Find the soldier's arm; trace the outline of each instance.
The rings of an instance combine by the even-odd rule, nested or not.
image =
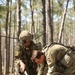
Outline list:
[[[37,72],[38,70],[37,75],[44,75],[43,68],[44,70],[44,64],[40,64],[42,65],[38,65]]]
[[[57,68],[55,55],[53,52],[49,51],[47,55],[47,59],[48,69],[47,75],[50,75],[54,72],[56,72]]]
[[[52,75],[53,73],[58,72],[59,73],[63,71],[63,67],[62,69],[61,67],[57,65],[57,58],[56,58],[58,54],[59,56],[59,52],[57,53],[56,51],[54,52],[51,51],[50,53],[48,52],[49,53],[48,56],[47,60],[48,68],[48,75]]]
[[[51,65],[48,65],[48,69],[47,74],[50,75],[55,72],[56,72],[57,68],[57,65],[53,64],[54,65],[49,66]]]
[[[16,59],[20,59],[21,53],[19,44],[17,44],[14,51],[14,58]]]
[[[15,48],[14,55],[14,63],[15,71],[23,71],[25,67],[25,65],[22,60],[21,57],[22,59],[22,53],[20,52],[22,52],[20,47],[18,43]],[[23,66],[24,66],[24,67],[23,68]]]

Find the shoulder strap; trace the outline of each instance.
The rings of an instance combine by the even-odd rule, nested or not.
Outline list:
[[[43,47],[43,49],[51,47],[56,44],[61,45],[66,47],[64,44],[55,42],[53,42]]]
[[[42,52],[46,52],[49,48],[56,44],[60,44],[55,42],[54,42],[52,43],[51,43],[43,47]]]

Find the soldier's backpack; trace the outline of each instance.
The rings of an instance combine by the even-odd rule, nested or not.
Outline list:
[[[42,50],[42,52],[46,52],[48,49],[54,45],[58,44],[66,47],[67,49],[68,47],[68,52],[64,55],[62,59],[60,59],[60,62],[58,63],[60,63],[67,68],[71,67],[71,66],[75,61],[75,47],[73,46],[66,46],[62,44],[58,43],[52,43],[50,44],[45,46]]]
[[[48,49],[54,45],[58,44],[61,45],[65,46],[65,45],[58,43],[55,42],[51,43],[43,47],[42,52],[46,52]]]
[[[56,44],[61,45],[67,48],[73,50],[71,51],[75,51],[75,46],[67,46],[61,43],[58,43],[54,42],[52,43],[51,43],[43,47],[42,52],[44,49],[44,51],[48,50],[49,47],[51,47]]]

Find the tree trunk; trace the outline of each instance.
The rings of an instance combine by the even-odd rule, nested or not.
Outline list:
[[[30,0],[30,4],[31,12],[31,25],[30,32],[33,33],[34,36],[35,31],[34,20],[34,16],[33,18],[34,13],[33,4],[33,0]]]
[[[18,42],[19,40],[19,35],[21,31],[21,0],[18,0],[17,7],[17,21],[18,31],[17,35],[18,33]]]
[[[47,45],[46,44],[46,19],[45,6],[45,0],[42,0],[42,4],[43,8],[42,9],[43,21],[42,26],[43,24],[43,46]]]
[[[6,16],[6,74],[10,73],[9,72],[9,55],[10,53],[9,54],[8,42],[8,37],[7,39],[8,33],[8,24],[9,12],[9,0],[6,0],[7,11]]]
[[[2,73],[2,56],[1,45],[1,21],[0,24],[0,75],[4,75]]]
[[[75,37],[75,19],[74,19],[73,30],[73,37]],[[74,5],[74,16],[75,18],[75,0],[73,0],[74,2],[73,1]],[[73,38],[73,45],[75,41],[75,38]]]
[[[47,28],[49,26],[50,31],[49,32],[50,43],[53,42],[53,27],[52,22],[51,9],[50,0],[46,0],[46,24]]]
[[[61,25],[59,33],[58,42],[61,43],[62,35],[64,29],[64,25],[66,16],[68,6],[69,0],[67,0],[66,8],[64,10],[62,18]]]
[[[13,30],[13,28],[11,32],[11,25],[12,15],[12,11],[10,7],[10,14],[9,12],[10,16],[10,20],[9,27],[9,46],[10,58],[10,74],[12,71],[12,62],[13,64],[12,59],[13,59],[12,56],[13,52],[12,51],[13,48],[12,47],[13,43],[11,42],[12,38],[11,37]],[[12,0],[10,2],[10,6],[12,5]]]
[[[14,67],[14,52],[15,47],[14,43],[15,45],[14,39],[15,41],[14,37],[15,38],[16,26],[16,11],[15,9],[14,18],[14,27],[13,38],[13,61],[11,62],[13,62],[12,66]]]

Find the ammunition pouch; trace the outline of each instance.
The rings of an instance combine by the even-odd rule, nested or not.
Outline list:
[[[64,56],[61,60],[60,63],[62,64],[67,68],[72,67],[70,66],[74,63],[75,59],[75,51],[69,50]]]

